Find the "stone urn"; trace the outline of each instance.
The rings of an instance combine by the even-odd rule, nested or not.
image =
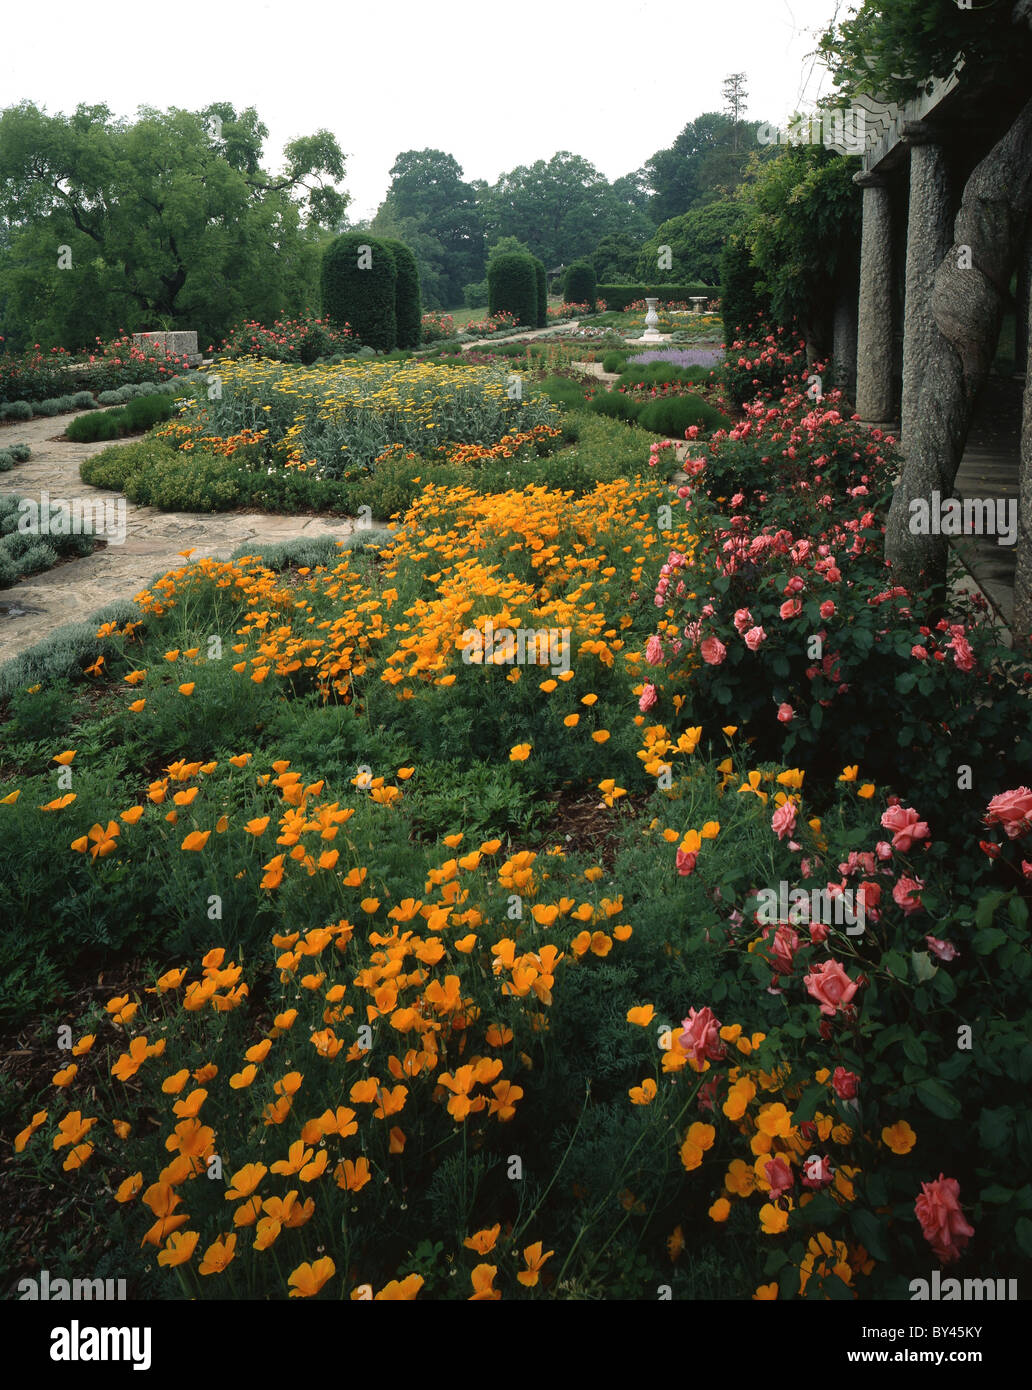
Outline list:
[[[646,297],[647,312],[645,319],[645,330],[643,334],[643,341],[660,341],[661,337],[657,328],[659,320],[657,311],[658,297]]]

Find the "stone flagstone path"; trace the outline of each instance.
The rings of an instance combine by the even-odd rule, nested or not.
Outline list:
[[[226,559],[241,546],[331,535],[342,540],[354,532],[355,520],[314,515],[276,515],[260,512],[193,513],[166,512],[125,501],[126,539],[122,545],[108,543],[89,556],[69,561],[0,591],[0,662],[10,659],[66,623],[82,621],[113,600],[131,599],[158,575],[185,563],[177,552],[193,548],[196,559],[210,557]],[[84,444],[53,438],[63,432],[74,415],[68,414],[0,427],[0,444],[26,442],[32,448],[32,459],[0,475],[0,494],[14,493],[39,501],[41,491],[49,492],[51,500],[76,498],[117,499],[122,494],[84,484],[79,477],[79,462],[109,446],[107,441]]]

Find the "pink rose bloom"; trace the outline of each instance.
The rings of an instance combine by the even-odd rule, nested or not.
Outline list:
[[[804,581],[800,576],[796,575],[791,577],[786,585],[785,592],[795,595],[801,592],[804,588]]]
[[[812,944],[822,944],[826,939],[829,932],[829,928],[827,924],[816,922],[811,922],[809,926],[810,939]]]
[[[699,1062],[705,1059],[720,1060],[725,1056],[726,1050],[720,1036],[720,1024],[708,1006],[700,1010],[690,1009],[688,1017],[683,1020],[684,1031],[679,1038],[679,1043],[692,1061]]]
[[[802,1186],[809,1189],[826,1187],[834,1180],[834,1168],[827,1156],[813,1154],[804,1161],[803,1168]]]
[[[892,847],[887,841],[881,841],[876,844],[876,852],[878,859],[884,861],[892,858]]]
[[[908,916],[922,908],[919,892],[925,886],[923,881],[902,876],[893,888],[892,893],[893,899],[903,911]]]
[[[829,960],[804,977],[804,983],[809,993],[820,1005],[820,1010],[823,1015],[833,1018],[839,1010],[843,1010],[849,1005],[859,986],[857,982],[851,980],[839,961]]]
[[[925,661],[929,658],[927,648],[922,645],[914,645],[911,649],[911,655],[918,660]]]
[[[650,683],[645,685],[638,705],[639,709],[642,713],[646,712],[656,704],[658,697],[655,686]]]
[[[956,958],[959,954],[952,943],[937,939],[930,935],[926,935],[925,940],[933,954],[943,961],[950,961]]]
[[[756,652],[767,636],[762,626],[754,626],[745,633],[744,638],[746,644],[750,651]]]
[[[920,1223],[923,1235],[942,1262],[947,1263],[957,1260],[974,1231],[964,1218],[959,1202],[959,1184],[956,1179],[946,1179],[941,1172],[937,1180],[921,1184],[921,1194],[915,1202],[915,1213]]]
[[[858,1092],[860,1078],[855,1074],[838,1065],[832,1076],[832,1083],[836,1096],[843,1100],[851,1100],[855,1098]]]
[[[1032,789],[1022,786],[1016,789],[1002,793],[991,800],[987,808],[986,825],[1001,825],[1009,839],[1016,839],[1027,833],[1032,827]]]
[[[793,804],[787,801],[776,809],[772,817],[771,825],[779,840],[783,840],[789,834],[793,832],[796,822],[796,812]]]
[[[663,647],[661,639],[658,635],[654,634],[648,639],[646,646],[646,659],[648,663],[653,666],[661,665],[663,658]]]
[[[765,1169],[767,1179],[770,1184],[770,1195],[773,1200],[791,1190],[794,1185],[794,1177],[791,1169],[782,1157],[778,1156],[766,1162]]]
[[[740,608],[734,615],[733,622],[737,632],[742,636],[752,625],[752,616],[749,608]]]
[[[880,822],[883,827],[893,832],[892,844],[895,849],[903,853],[908,852],[915,840],[927,839],[929,835],[928,824],[918,819],[918,813],[912,808],[905,808],[900,805],[893,805],[883,814]]]
[[[700,649],[704,662],[716,666],[721,664],[726,656],[726,648],[716,637],[711,637],[704,640],[701,644]]]
[[[688,852],[678,849],[676,853],[676,863],[677,871],[680,876],[688,876],[695,870],[698,855],[697,852]]]
[[[946,646],[953,649],[955,665],[963,671],[968,672],[974,668],[975,662],[973,651],[965,637],[957,633]]]
[[[836,606],[834,602],[830,600],[826,600],[820,604],[819,612],[821,617],[826,620],[834,616],[836,610]]]
[[[782,703],[779,707],[777,717],[779,722],[786,723],[791,722],[795,716],[795,712],[792,706],[786,703]]]
[[[774,963],[780,974],[790,974],[793,969],[794,956],[799,948],[799,935],[789,924],[780,923],[775,931],[771,946],[771,952]]]
[[[784,602],[781,606],[779,611],[781,619],[786,620],[794,617],[800,613],[802,608],[801,602],[797,597]]]

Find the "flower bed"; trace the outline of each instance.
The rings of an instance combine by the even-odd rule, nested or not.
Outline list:
[[[879,559],[891,449],[841,416],[835,396],[811,401],[788,348],[772,342],[741,355],[790,380],[688,458],[680,501],[656,481],[614,481],[582,497],[538,487],[481,497],[472,487],[425,488],[377,555],[307,553],[287,572],[256,557],[183,564],[140,595],[138,618],[105,625],[72,690],[19,690],[7,714],[15,763],[0,791],[7,873],[0,887],[7,1007],[25,1009],[70,966],[69,944],[150,954],[152,965],[82,1010],[61,1066],[42,1054],[20,1088],[15,1164],[24,1188],[58,1186],[103,1223],[140,1296],[494,1299],[673,1298],[898,1300],[933,1269],[1016,1278],[1032,1253],[1028,1148],[1015,1088],[1032,1082],[1028,1000],[1032,793],[1010,769],[1032,762],[1028,665],[1000,648],[983,615],[956,611],[927,624]],[[262,384],[247,365],[241,394],[286,429],[310,384],[290,369]],[[25,889],[42,857],[63,891],[43,897]],[[392,376],[362,389],[403,392]]]
[[[96,347],[75,354],[56,346],[45,353],[39,346],[20,354],[0,353],[0,403],[37,402],[87,391],[96,393],[129,384],[166,380],[189,371],[188,359],[135,345],[129,336],[124,336],[106,343],[96,339]]]
[[[514,392],[509,373],[489,367],[467,366],[441,367],[415,362],[361,362],[329,367],[294,368],[252,359],[215,363],[212,372],[220,386],[216,398],[197,400],[181,422],[175,422],[158,434],[183,446],[195,439],[236,436],[243,430],[263,430],[279,464],[314,466],[319,477],[334,478],[351,468],[370,470],[384,451],[396,445],[422,453],[455,444],[493,445],[513,429],[556,424],[556,411],[544,397]]]

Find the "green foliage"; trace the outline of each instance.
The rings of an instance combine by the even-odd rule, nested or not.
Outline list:
[[[391,186],[369,229],[374,235],[400,238],[413,252],[417,260],[424,304],[430,309],[451,308],[463,303],[463,286],[483,278],[485,271],[485,220],[474,186],[463,180],[462,169],[454,157],[437,149],[408,150],[399,154],[391,171]]]
[[[472,282],[463,288],[463,305],[468,308],[487,308],[489,301],[488,281],[485,279],[481,281]]]
[[[536,327],[541,328],[547,326],[547,303],[548,299],[547,278],[545,266],[538,258],[534,258],[534,263],[536,282]]]
[[[513,252],[500,255],[494,258],[488,266],[489,310],[491,315],[503,312],[513,314],[518,324],[533,328],[538,320],[538,300],[537,277],[534,260],[531,256]]]
[[[646,405],[638,417],[640,425],[644,428],[670,437],[683,438],[686,430],[692,426],[698,426],[703,432],[729,428],[730,422],[727,417],[700,397],[689,393],[657,399]]]
[[[706,112],[687,123],[669,148],[657,151],[645,165],[643,172],[649,185],[654,191],[648,210],[655,224],[661,224],[696,207],[722,198],[740,184],[750,155],[758,149],[757,131],[761,122],[741,121],[737,124],[724,112]]]
[[[173,511],[226,511],[243,504],[249,494],[248,478],[239,461],[198,450],[183,454],[164,441],[149,437],[125,445],[113,446],[80,463],[80,477],[89,484],[122,492],[130,501]],[[80,417],[91,421],[97,417]]]
[[[615,390],[598,392],[588,403],[592,411],[615,419],[633,422],[639,418],[644,408],[643,404],[627,393]]]
[[[630,283],[626,284],[598,284],[596,292],[597,298],[604,301],[609,312],[623,312],[632,303],[651,297],[656,297],[662,301],[678,303],[687,301],[692,295],[703,295],[715,299],[720,297],[722,291],[720,285],[692,284],[688,283],[676,284],[665,283],[661,284]]]
[[[405,350],[419,346],[422,337],[421,330],[422,311],[418,265],[410,248],[400,241],[384,237],[384,244],[393,252],[397,272],[395,306],[397,329],[397,346]]]
[[[351,232],[336,238],[326,249],[323,255],[321,280],[323,313],[335,325],[347,324],[362,343],[374,349],[389,352],[397,345],[396,291],[397,273],[394,255],[386,243],[365,233]]]
[[[748,220],[743,233],[759,275],[758,288],[768,297],[775,321],[787,327],[797,320],[819,356],[830,349],[836,283],[842,270],[851,271],[858,261],[861,220],[862,194],[851,178],[859,166],[857,158],[840,156],[821,145],[779,145],[777,156],[766,163],[745,197]]]
[[[628,282],[636,278],[637,265],[641,246],[641,240],[626,233],[605,235],[587,258],[594,270],[597,282]]]
[[[640,252],[632,278],[646,280],[660,272],[671,281],[693,285],[700,282],[714,284],[721,282],[721,253],[729,238],[744,218],[744,208],[739,201],[721,200],[698,207],[662,223]],[[660,247],[669,247],[672,264],[666,269],[660,267]]]
[[[723,289],[721,300],[721,311],[724,327],[725,341],[729,345],[739,338],[758,331],[760,324],[766,321],[770,312],[769,296],[761,289],[759,272],[753,264],[751,247],[746,237],[740,233],[730,236],[721,258],[720,272]]]
[[[563,278],[563,292],[566,303],[587,304],[590,311],[594,312],[596,305],[596,280],[594,268],[589,261],[577,261],[568,267]]]
[[[865,0],[843,20],[830,26],[821,37],[819,49],[841,91],[848,96],[863,93],[876,94],[884,99],[905,102],[928,88],[932,79],[947,79],[956,69],[960,54],[968,71],[978,71],[989,85],[998,80],[1003,83],[1032,64],[1032,37],[1026,9],[1023,22],[1011,0],[1001,4],[958,4],[956,0]]]
[[[253,107],[238,114],[228,103],[216,103],[199,111],[142,109],[136,121],[117,119],[105,105],[79,105],[71,116],[47,113],[28,101],[0,113],[0,218],[14,230],[8,253],[0,252],[0,333],[16,351],[35,342],[79,347],[121,330],[136,331],[159,327],[162,319],[217,340],[233,321],[252,315],[269,322],[283,311],[311,307],[317,291],[319,226],[339,224],[349,198],[334,185],[344,177],[344,161],[334,136],[325,131],[290,142],[285,151],[285,169],[278,179],[261,168],[266,131]],[[59,266],[54,247],[70,247],[70,264]]]
[[[66,430],[66,437],[77,442],[88,442],[119,438],[125,435],[149,430],[154,424],[168,420],[173,412],[172,400],[165,393],[132,398],[125,406],[117,409],[76,416],[69,424]]]

